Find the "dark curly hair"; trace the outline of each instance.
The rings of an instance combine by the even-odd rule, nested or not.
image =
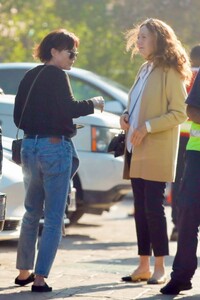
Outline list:
[[[75,47],[77,48],[79,45],[79,38],[73,33],[66,31],[68,30],[62,29],[58,29],[51,32],[47,35],[43,39],[40,44],[36,45],[33,52],[33,57],[36,59],[40,59],[41,62],[45,63],[49,61],[52,57],[51,53],[51,49],[54,48],[60,51],[65,50],[63,49],[71,50]]]

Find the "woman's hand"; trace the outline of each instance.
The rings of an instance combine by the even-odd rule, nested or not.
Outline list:
[[[103,112],[104,108],[105,102],[102,96],[96,96],[98,97],[94,97],[89,100],[92,100],[94,107],[94,108],[102,110],[100,111]]]
[[[135,146],[136,146],[140,145],[142,141],[147,134],[148,132],[147,133],[146,125],[144,125],[140,127],[135,129],[132,135],[131,139],[131,143]]]
[[[125,114],[122,114],[120,118],[120,125],[123,130],[128,130],[129,129],[129,125],[128,120],[129,120],[129,116],[126,112]]]

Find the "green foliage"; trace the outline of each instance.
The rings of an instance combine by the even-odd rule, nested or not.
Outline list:
[[[111,78],[123,84],[128,87],[132,85],[135,76],[142,61],[140,57],[135,57],[132,62],[130,58],[130,53],[126,53],[125,46],[124,32],[135,24],[149,17],[159,18],[168,23],[172,26],[180,39],[188,49],[200,42],[198,26],[199,22],[200,0],[100,0],[25,0],[5,0],[0,2],[0,12],[1,16],[0,27],[0,59],[2,62],[15,61],[32,61],[32,50],[35,44],[39,42],[51,30],[62,27],[74,32],[79,37],[81,42],[79,50],[80,54],[75,66],[90,70]]]

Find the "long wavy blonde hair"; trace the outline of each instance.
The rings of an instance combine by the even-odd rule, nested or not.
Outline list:
[[[192,75],[190,61],[189,57],[186,52],[180,41],[177,37],[173,29],[169,25],[158,19],[151,19],[146,20],[140,24],[135,26],[134,28],[126,32],[125,36],[127,41],[126,48],[127,51],[131,51],[131,57],[132,57],[139,52],[137,45],[137,40],[140,29],[142,26],[146,26],[149,31],[155,38],[155,49],[148,59],[149,61],[153,62],[155,66],[158,66],[166,68],[173,67],[180,74],[182,79],[188,83],[190,80]]]

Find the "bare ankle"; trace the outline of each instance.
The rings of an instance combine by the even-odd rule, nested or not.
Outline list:
[[[30,275],[31,273],[31,271],[29,270],[19,270],[19,272],[18,279],[23,280],[27,279]]]
[[[43,286],[45,283],[44,276],[38,275],[35,276],[34,285],[39,286]]]

